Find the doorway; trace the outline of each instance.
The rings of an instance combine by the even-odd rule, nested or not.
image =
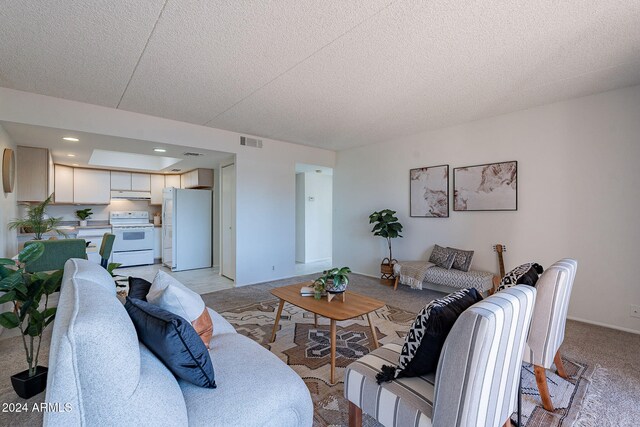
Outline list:
[[[221,263],[220,274],[230,279],[235,281],[236,271],[235,227],[235,216],[236,202],[235,198],[236,176],[236,169],[235,164],[229,164],[221,167]]]
[[[296,235],[295,268],[296,274],[306,274],[321,271],[331,267],[332,257],[332,228],[333,206],[332,200],[333,174],[333,169],[316,165],[302,164],[297,164],[295,177],[296,183]]]

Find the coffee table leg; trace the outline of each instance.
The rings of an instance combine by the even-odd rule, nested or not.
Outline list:
[[[370,313],[367,313],[367,318],[372,334],[372,339],[374,347],[376,350],[378,348],[378,344],[377,337],[374,325],[373,325],[370,317]]]
[[[285,301],[281,298],[280,302],[275,321],[274,325],[270,342],[273,343],[275,340],[277,329],[280,319],[283,308]]]
[[[318,326],[318,316],[315,312],[314,314],[314,327],[317,328]]]
[[[336,322],[333,318],[330,321],[330,342],[331,348],[330,346],[331,361],[330,378],[330,382],[332,385],[335,384],[335,368],[336,346]]]

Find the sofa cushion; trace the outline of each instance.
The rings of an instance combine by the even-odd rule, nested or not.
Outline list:
[[[212,337],[210,353],[216,364],[216,374],[219,385],[215,390],[201,388],[182,380],[178,381],[183,393],[187,408],[190,425],[233,426],[269,426],[288,427],[311,426],[313,422],[313,406],[309,391],[303,380],[276,356],[252,340],[240,334],[226,333]]]
[[[189,322],[179,316],[147,302],[127,297],[125,307],[133,322],[139,338],[167,367],[176,377],[186,380],[201,387],[212,388],[216,387],[212,362],[206,347]]]
[[[436,244],[430,256],[429,261],[439,267],[446,269],[450,269],[454,262],[456,254],[446,248],[440,246]]]
[[[147,295],[147,300],[151,303],[158,306],[163,309],[182,317],[190,322],[200,337],[207,348],[208,348],[213,331],[213,323],[201,296],[188,288],[172,276],[159,270]]]
[[[469,307],[483,298],[475,288],[469,288],[448,295],[442,298],[431,301],[418,314],[406,336],[397,366],[386,365],[377,378],[380,382],[393,380],[395,378],[420,376],[435,372],[443,345],[450,330],[461,313]]]
[[[518,284],[523,284],[531,286],[535,286],[537,282],[539,275],[543,273],[543,269],[541,265],[537,263],[527,263],[520,265],[509,272],[502,278],[500,284],[497,289],[497,291],[501,291],[507,288],[512,287]]]
[[[472,260],[475,251],[470,251],[464,250],[448,247],[448,250],[455,253],[455,258],[451,268],[465,272],[469,271]]]
[[[129,284],[128,297],[138,299],[145,301],[147,301],[147,295],[149,292],[152,283],[144,279],[135,277],[128,277],[128,286]]]

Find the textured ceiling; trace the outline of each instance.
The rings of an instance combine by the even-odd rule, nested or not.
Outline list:
[[[65,98],[261,136],[331,149],[343,149],[547,103],[640,83],[640,4],[639,0],[506,2],[495,0],[470,2],[390,0],[262,1],[152,0],[128,2],[67,0],[40,2],[17,0],[3,3],[0,13],[0,86]]]

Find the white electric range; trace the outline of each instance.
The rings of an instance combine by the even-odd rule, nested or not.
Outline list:
[[[153,243],[153,234],[154,226],[149,221],[149,213],[146,211],[114,211],[110,213],[110,222],[115,239],[113,247],[113,262],[122,264],[123,267],[129,266],[154,264]]]

